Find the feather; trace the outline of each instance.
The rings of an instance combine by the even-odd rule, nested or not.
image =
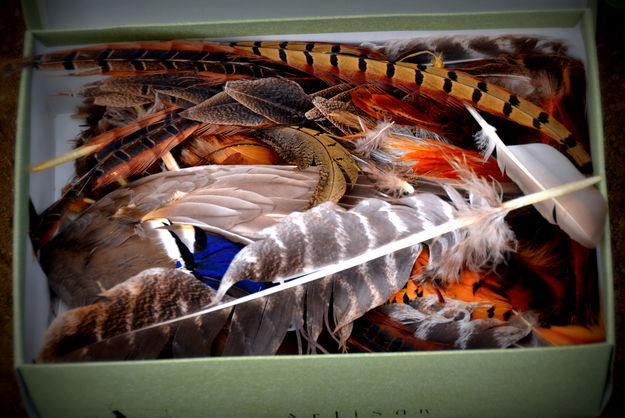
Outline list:
[[[121,138],[162,121],[163,117],[171,113],[176,108],[169,108],[158,112],[149,114],[143,117],[131,124],[108,131],[89,140],[89,142],[67,153],[58,156],[45,162],[33,166],[31,170],[35,172],[42,171],[72,160],[90,155],[95,152],[99,151],[114,140]]]
[[[281,161],[276,152],[267,145],[247,134],[241,133],[242,134],[219,135],[210,135],[204,134],[195,136],[186,142],[180,152],[180,159],[181,163],[187,166],[196,166],[206,164],[216,164],[235,165],[239,164],[260,165],[269,165],[276,164]]]
[[[206,305],[215,292],[191,275],[179,270],[160,268],[153,268],[141,272],[101,294],[99,300],[92,304],[67,311],[56,318],[46,332],[38,360],[44,362],[153,359],[167,357],[179,358],[218,355],[246,355],[275,353],[279,348],[290,325],[293,306],[287,295],[296,295],[295,291],[280,294],[280,298],[272,297],[257,300],[245,305],[193,319],[178,321],[171,325],[162,325],[163,322],[197,310]]]
[[[361,318],[355,321],[352,333],[348,341],[350,348],[349,352],[387,352],[410,351],[433,350],[449,349],[453,346],[447,344],[429,341],[415,337],[413,331],[410,327],[395,320],[385,314],[378,308],[368,312]]]
[[[342,100],[341,96],[345,99],[349,99],[344,95],[338,95],[329,99],[319,96],[314,97],[312,101],[314,108],[306,113],[306,117],[319,123],[325,119],[329,122],[343,134],[351,134],[354,129],[358,129],[360,126],[359,122],[369,126],[375,122],[356,107],[348,100]]]
[[[467,106],[469,111],[482,127],[481,133],[475,138],[481,143],[487,157],[496,148],[499,167],[505,173],[527,194],[540,191],[569,182],[585,178],[563,155],[553,148],[544,144],[531,144],[512,146],[506,146],[495,132],[495,128],[490,125],[473,109]],[[535,204],[536,209],[550,222],[559,226],[576,241],[589,248],[595,247],[602,235],[607,211],[605,200],[598,190],[590,187],[552,200],[540,202]]]
[[[563,55],[529,54],[524,55],[504,56],[472,62],[462,66],[461,70],[487,81],[500,86],[541,106],[546,112],[559,120],[582,144],[586,149],[590,148],[586,116],[585,96],[586,88],[585,73],[582,61]],[[553,140],[543,135],[541,141],[557,147]],[[516,127],[509,126],[509,133]],[[500,127],[506,128],[504,124]]]
[[[257,133],[260,139],[264,142],[271,144],[285,161],[296,164],[301,168],[307,167],[314,163],[319,167],[320,181],[311,201],[311,206],[328,200],[336,202],[344,195],[347,189],[346,176],[352,186],[356,183],[359,173],[359,169],[348,151],[330,136],[321,132],[307,128],[289,127],[279,127],[261,131]]]
[[[282,166],[204,166],[153,175],[134,182],[103,197],[74,219],[65,221],[58,233],[41,251],[39,259],[51,286],[67,305],[76,306],[92,301],[103,287],[110,288],[134,274],[152,267],[176,267],[176,261],[163,247],[162,240],[171,234],[162,229],[163,219],[169,219],[169,223],[193,225],[216,232],[232,240],[241,241],[237,235],[250,236],[295,210],[305,210],[320,177],[315,167],[302,171]]]
[[[392,198],[396,199],[413,194],[415,189],[408,180],[411,176],[403,167],[397,166],[384,165],[362,162],[360,165],[362,170],[372,181],[375,188],[381,193]]]
[[[135,96],[147,99],[154,103],[158,94],[165,95],[183,100],[191,104],[196,104],[206,100],[222,90],[217,84],[222,84],[222,80],[218,81],[193,73],[161,74],[141,76],[112,77],[84,85],[81,90],[81,94],[86,97],[93,97],[95,101],[101,94],[110,93],[117,93]]]
[[[258,114],[236,100],[225,92],[220,92],[203,102],[182,112],[181,116],[187,119],[214,124],[223,125],[234,125],[248,127],[270,126],[274,124],[263,116]]]
[[[311,100],[298,83],[289,80],[278,78],[264,78],[266,79],[232,81],[225,84],[224,92],[251,110],[277,123],[284,124],[291,124],[301,122],[305,119],[304,114],[313,107]]]
[[[537,345],[552,345],[559,346],[563,345],[584,344],[600,342],[605,341],[606,336],[605,329],[602,325],[594,325],[586,327],[577,325],[567,325],[563,326],[552,326],[546,327],[534,326],[533,331],[534,335],[538,340]]]
[[[352,271],[349,280],[342,280],[343,283],[336,283],[336,277],[329,277],[319,283],[335,280],[334,287],[331,291],[336,297],[334,312],[337,323],[334,331],[343,343],[347,340],[351,331],[351,324],[345,323],[346,318],[353,316],[360,317],[364,312],[357,314],[350,296],[357,289],[354,285],[368,275],[375,272],[374,277],[382,277],[386,274],[390,274],[391,288],[397,288],[398,284],[407,279],[410,267],[406,273],[396,274],[394,270],[401,266],[412,265],[408,263],[396,263],[406,256],[414,260],[416,256],[414,250],[419,248],[424,235],[431,238],[446,230],[452,230],[462,224],[452,220],[453,226],[448,224],[431,227],[416,240],[414,236],[408,236],[408,244],[404,238],[400,248],[414,247],[398,252],[392,258],[386,257],[379,260],[369,261],[380,256],[379,252],[346,260],[339,266],[334,265],[328,268],[317,269],[316,273],[281,285],[271,287],[258,293],[184,315],[157,321],[147,326],[143,321],[136,327],[128,328],[128,319],[117,322],[112,318],[105,323],[122,323],[124,327],[120,333],[112,333],[110,337],[96,341],[91,336],[86,339],[88,346],[71,350],[63,359],[68,360],[76,359],[87,360],[94,358],[120,358],[143,358],[147,355],[156,356],[163,352],[162,345],[171,335],[171,329],[183,328],[182,336],[194,336],[192,347],[175,345],[180,355],[205,355],[210,351],[216,334],[222,334],[217,327],[212,326],[204,331],[197,329],[198,325],[213,324],[215,311],[221,311],[225,317],[233,306],[236,313],[231,317],[228,327],[226,342],[220,345],[223,355],[246,354],[268,354],[276,352],[280,346],[290,325],[295,323],[296,329],[305,328],[305,320],[303,314],[309,298],[305,298],[306,289],[298,286],[305,281],[341,271],[369,260],[367,267],[358,267]],[[80,327],[71,325],[68,333],[54,331],[58,326],[49,331],[55,340],[80,342],[80,338],[76,338],[76,334],[80,335]],[[370,305],[376,304],[378,299],[387,297],[383,294],[371,293],[376,287],[366,286],[370,290],[364,294],[361,286],[356,303],[362,305],[362,296],[367,294],[365,304]],[[509,332],[508,326],[490,333],[493,340],[500,344],[517,335],[517,331]],[[378,208],[391,208],[392,206],[376,201],[364,201],[359,210],[364,215]],[[279,253],[273,252],[260,262],[278,261],[277,266],[272,264],[272,269],[289,271],[289,267],[279,261],[284,259]],[[224,288],[230,287],[233,280],[229,269],[217,294],[212,299],[222,299]],[[398,232],[388,231],[388,222],[379,238],[385,241],[391,239]],[[563,193],[581,185],[561,187],[552,193]],[[531,196],[520,199],[524,205],[539,197]],[[502,206],[504,212],[518,204],[508,202]],[[311,346],[317,346],[314,335],[309,335],[304,330],[303,335],[312,339]],[[152,350],[149,354],[142,353],[141,348],[146,345]],[[359,242],[361,252],[367,250],[367,243]],[[334,254],[330,253],[323,256],[323,263],[328,262],[328,257],[332,258]],[[306,256],[300,257],[313,262],[309,256],[313,253],[308,249]],[[311,296],[327,294],[327,286],[326,291],[312,292]],[[330,235],[336,231],[335,225],[329,224]],[[246,262],[252,261],[248,253],[242,257]],[[472,336],[466,333],[467,327],[463,325],[460,329],[464,331],[463,336]],[[328,237],[328,231],[321,231],[320,237]],[[141,342],[135,345],[128,345],[128,341],[137,341]],[[458,344],[470,344],[464,339],[460,339]],[[333,203],[327,203],[316,208],[329,207]],[[315,267],[309,262],[304,270]],[[334,242],[327,238],[322,245]],[[396,243],[392,242],[392,251],[397,249]],[[77,321],[69,321],[70,325],[81,321],[80,316]],[[406,232],[402,221],[400,232]],[[87,335],[99,335],[92,331],[88,331]],[[271,232],[269,239],[275,238],[276,234]],[[389,251],[388,245],[382,247],[384,251]],[[124,315],[128,315],[128,309],[123,309]],[[58,319],[62,325],[67,319]],[[235,257],[241,258],[244,250]],[[581,184],[585,186],[590,180],[586,180]],[[391,216],[391,220],[398,220],[395,216]],[[345,295],[341,296],[341,286]],[[293,215],[298,219],[302,215]],[[122,343],[122,349],[116,346]],[[279,228],[283,221],[274,228]],[[264,276],[262,282],[269,278]],[[341,313],[349,314],[342,317]],[[319,230],[319,224],[314,225]],[[240,270],[240,266],[233,270]],[[251,244],[247,249],[256,244]],[[88,311],[92,308],[86,307]]]
[[[462,168],[458,165],[457,169],[464,181],[463,187],[468,194],[467,199],[454,188],[446,185],[443,186],[450,199],[453,210],[453,218],[461,219],[467,216],[479,216],[483,210],[483,218],[467,230],[455,231],[437,238],[436,245],[429,245],[429,254],[430,262],[426,270],[427,274],[434,280],[444,285],[457,282],[461,271],[465,268],[478,271],[485,269],[490,270],[503,261],[506,254],[514,248],[514,234],[503,219],[504,213],[499,214],[500,218],[491,211],[498,206],[501,198],[496,189],[488,181],[478,178],[474,173]],[[439,216],[439,223],[443,219]]]
[[[367,130],[364,134],[352,135],[344,138],[354,144],[355,151],[380,163],[403,166],[410,165],[416,176],[440,179],[460,179],[452,161],[460,161],[477,175],[484,178],[491,178],[503,183],[510,183],[509,179],[500,171],[494,159],[490,159],[485,162],[483,156],[474,151],[467,150],[444,142],[438,135],[433,135],[433,139],[421,136],[417,137],[407,128],[385,123],[381,123],[373,129]]]
[[[31,212],[29,218],[29,234],[35,254],[52,239],[64,220],[73,213],[79,213],[94,202],[90,199],[78,197],[76,193],[70,189],[65,195],[39,214],[37,214],[31,200]]]
[[[525,35],[505,35],[483,36],[455,35],[453,36],[440,36],[420,38],[394,39],[384,42],[378,45],[365,45],[385,55],[392,61],[403,61],[409,56],[413,58],[409,61],[426,63],[429,58],[428,56],[415,56],[415,52],[426,51],[431,51],[442,56],[446,63],[458,61],[469,61],[475,59],[481,59],[485,57],[495,57],[503,55],[525,54],[566,55],[567,47],[560,41]]]
[[[465,269],[460,273],[459,280],[446,286],[431,281],[426,269],[429,257],[427,251],[423,251],[413,269],[411,279],[404,289],[391,297],[389,303],[406,303],[427,295],[434,295],[445,300],[449,298],[465,302],[482,303],[487,307],[475,309],[472,313],[472,318],[494,318],[507,321],[514,311],[524,312],[529,311],[533,312],[543,324],[556,323],[570,319],[573,311],[567,291],[573,290],[568,286],[573,282],[566,253],[562,253],[562,247],[566,247],[569,238],[558,239],[557,234],[555,240],[548,242],[541,246],[519,239],[515,251],[508,254],[504,264],[498,266],[497,272],[478,272]]]
[[[210,301],[214,291],[189,274],[177,270],[154,268],[143,272],[102,293],[98,302],[65,312],[54,320],[46,332],[38,360],[43,362],[141,359],[158,358],[172,351],[186,351],[186,347],[196,355],[210,355],[214,338],[228,320],[229,310],[223,310],[216,314],[178,323],[174,326],[165,326],[152,328],[142,332],[133,332],[146,326],[199,309]],[[193,327],[193,334],[183,331],[189,327]]]
[[[531,315],[527,314],[522,318],[515,314],[507,321],[502,321],[494,318],[472,319],[472,315],[475,310],[483,307],[483,304],[460,301],[448,298],[442,304],[435,295],[428,295],[414,301],[409,305],[403,303],[386,305],[378,309],[392,319],[413,328],[414,336],[420,339],[451,345],[455,348],[465,349],[470,348],[506,348],[514,345],[532,332],[532,326],[527,322]]]
[[[144,135],[142,131],[136,137],[128,138],[125,144],[123,138],[105,147],[98,152],[99,163],[92,169],[93,181],[93,187],[97,189],[108,185],[116,181],[124,180],[147,169],[156,161],[200,128],[200,123],[179,117],[176,111],[166,116],[165,124]]]
[[[429,109],[419,109],[411,103],[397,98],[379,88],[369,85],[363,85],[355,88],[349,91],[351,102],[355,106],[378,120],[389,121],[405,125],[416,125],[425,129],[442,131],[443,129],[437,122],[439,115]]]
[[[267,66],[252,66],[248,63],[230,62],[222,66],[222,62],[242,54],[226,44],[211,43],[198,41],[177,40],[175,41],[163,41],[105,44],[60,51],[34,56],[29,62],[36,68],[51,70],[74,70],[73,75],[86,75],[103,74],[115,76],[142,75],[169,73],[185,73],[192,72],[210,75],[218,74],[235,75],[241,78],[252,76],[266,76],[274,72]]]
[[[177,247],[181,254],[181,260],[177,266],[195,273],[206,284],[210,286],[217,280],[221,279],[235,255],[244,247],[244,243],[234,242],[229,239],[217,234],[206,231],[196,226],[180,224],[179,229],[182,234],[174,232],[175,228],[166,228],[172,232]],[[187,241],[185,236],[185,232],[192,233],[192,239]]]

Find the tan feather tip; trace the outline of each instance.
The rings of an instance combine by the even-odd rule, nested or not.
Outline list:
[[[68,162],[73,161],[82,157],[88,156],[97,150],[100,146],[96,145],[90,145],[86,144],[71,151],[58,156],[44,162],[31,167],[31,172],[38,172],[46,170],[62,164]]]

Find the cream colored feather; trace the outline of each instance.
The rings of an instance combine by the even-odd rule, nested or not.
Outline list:
[[[519,187],[526,194],[539,192],[557,186],[585,178],[564,155],[551,146],[540,143],[506,146],[496,133],[496,129],[487,123],[474,108],[466,107],[483,129],[475,135],[478,145],[484,150],[485,160],[496,150],[498,165]],[[592,186],[572,193],[533,204],[541,215],[551,223],[557,225],[573,239],[588,248],[594,248],[602,237],[607,209],[605,200],[599,191]]]

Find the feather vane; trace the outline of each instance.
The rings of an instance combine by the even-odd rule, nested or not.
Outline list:
[[[484,308],[483,304],[460,301],[448,298],[442,304],[435,295],[428,295],[414,301],[410,304],[392,304],[381,307],[381,311],[400,323],[410,326],[414,331],[414,336],[419,339],[451,345],[455,348],[465,349],[470,348],[506,348],[512,346],[531,333],[532,328],[528,321],[528,316],[521,318],[515,315],[506,322],[494,318],[472,319],[473,312],[479,308]]]
[[[499,167],[527,194],[542,191],[569,182],[580,180],[586,178],[559,152],[546,144],[531,144],[512,146],[506,146],[496,133],[494,127],[490,125],[473,109],[467,106],[469,111],[482,127],[482,133],[478,135],[478,141],[482,141],[482,147],[487,158],[496,148]],[[590,187],[550,200],[535,203],[536,209],[550,222],[558,225],[574,239],[583,245],[590,248],[595,247],[602,235],[607,209],[605,200],[598,190]]]

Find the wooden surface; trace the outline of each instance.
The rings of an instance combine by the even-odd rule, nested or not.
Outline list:
[[[615,359],[615,375],[613,396],[602,417],[616,417],[618,412],[625,411],[621,399],[625,393],[624,384],[625,366],[623,346],[625,342],[623,331],[625,312],[625,217],[619,212],[625,208],[625,112],[625,49],[625,8],[615,8],[607,4],[625,3],[617,1],[599,1],[597,41],[600,67],[604,121],[607,170],[613,249],[616,306],[617,348]],[[13,198],[13,165],[16,101],[19,76],[12,76],[1,80],[0,85],[0,322],[0,415],[4,417],[19,417],[26,416],[14,376],[12,354],[11,241],[12,204]],[[0,0],[0,65],[7,60],[21,56],[24,26],[19,0]]]

